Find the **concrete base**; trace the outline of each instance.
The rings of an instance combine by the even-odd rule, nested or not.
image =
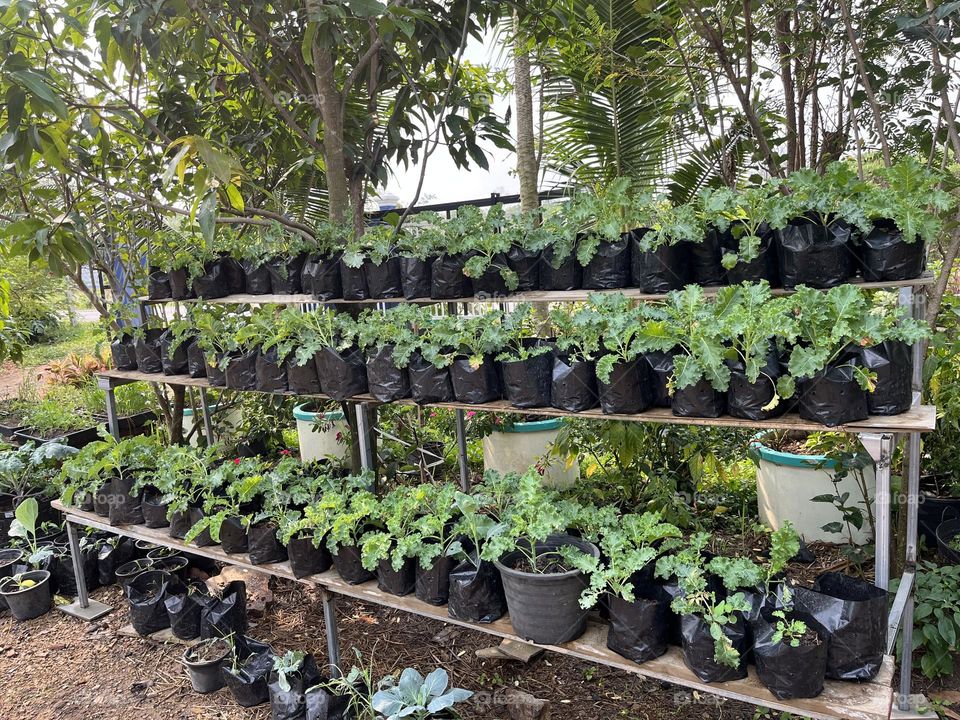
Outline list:
[[[925,695],[921,694],[912,694],[907,696],[909,709],[905,710],[898,709],[898,697],[895,692],[894,701],[891,713],[891,720],[929,720],[939,717],[937,713],[931,706]]]
[[[103,617],[113,611],[113,607],[92,599],[88,601],[88,607],[84,608],[80,606],[78,599],[67,605],[57,606],[57,609],[67,614],[89,622]]]

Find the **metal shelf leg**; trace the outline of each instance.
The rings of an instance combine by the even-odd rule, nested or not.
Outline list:
[[[338,678],[342,676],[341,666],[339,633],[336,615],[335,596],[324,589],[322,597],[327,644],[329,670],[331,678]]]
[[[88,596],[82,564],[82,560],[76,528],[73,523],[67,521],[66,525],[73,567],[78,594],[77,598],[70,604],[58,607],[61,611],[69,615],[88,621],[92,621],[104,616],[112,611],[113,607],[94,600],[90,600]]]
[[[212,446],[214,442],[213,428],[209,410],[209,406],[206,388],[201,387],[199,390],[201,409],[206,440],[208,446]]]
[[[461,488],[463,492],[468,493],[471,489],[470,474],[467,453],[467,447],[465,421],[465,415],[462,409],[455,410],[459,467]]]
[[[891,481],[891,461],[893,449],[893,434],[861,433],[859,437],[864,447],[874,460],[876,469],[875,511],[875,585],[885,590],[889,587],[891,521],[890,485]]]
[[[117,441],[121,440],[119,427],[118,416],[114,385],[110,378],[99,378],[98,385],[105,392],[107,421],[107,426],[110,433]]]

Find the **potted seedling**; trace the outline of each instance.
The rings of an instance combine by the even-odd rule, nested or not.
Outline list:
[[[269,646],[244,636],[235,635],[227,638],[232,648],[228,662],[223,663],[222,672],[223,678],[236,702],[243,707],[253,707],[268,701],[270,695],[268,686],[269,676],[272,671],[276,657]]]
[[[342,297],[342,284],[340,274],[342,250],[352,230],[344,224],[325,222],[316,227],[316,244],[309,249],[301,273],[301,281],[302,291],[321,301],[325,301]]]
[[[497,204],[489,209],[481,224],[473,228],[473,232],[464,239],[471,252],[464,266],[464,274],[472,280],[473,292],[477,297],[499,297],[516,290],[519,282],[517,274],[510,268],[507,255],[512,245],[512,237],[505,231],[506,217],[502,204]]]
[[[374,578],[374,574],[363,566],[360,547],[363,536],[375,521],[378,504],[376,497],[368,488],[372,483],[372,477],[365,475],[345,479],[342,487],[328,489],[319,500],[307,506],[304,514],[313,524],[315,538],[322,538],[331,554],[337,571],[344,580],[351,584],[359,584]]]
[[[580,289],[582,281],[582,268],[577,259],[577,229],[567,214],[568,203],[543,207],[543,222],[541,227],[544,237],[544,243],[539,270],[539,288],[548,291],[568,291]]]
[[[262,510],[251,517],[248,530],[249,560],[255,565],[283,562],[288,559],[287,548],[279,539],[280,525],[287,505],[293,501],[296,490],[305,481],[303,465],[292,456],[286,455],[262,475]],[[297,498],[298,502],[303,502],[308,498],[312,499],[314,493],[308,491],[305,498]]]
[[[404,554],[415,559],[415,592],[417,598],[432,605],[446,605],[449,595],[449,575],[458,562],[449,553],[452,544],[456,538],[454,527],[457,516],[455,501],[457,490],[452,484],[446,483],[440,485],[428,484],[418,487],[422,494],[418,515],[413,522],[412,526],[398,543],[398,548],[402,545]]]
[[[369,393],[379,402],[389,402],[409,397],[411,392],[409,376],[407,370],[411,356],[421,343],[414,329],[421,318],[420,310],[414,305],[400,305],[386,311],[366,310],[357,320],[357,344],[364,353]]]
[[[482,487],[470,495],[456,490],[454,494],[454,502],[459,518],[453,531],[456,538],[447,549],[447,556],[459,561],[449,573],[448,600],[448,614],[453,618],[470,622],[491,623],[503,616],[506,611],[506,601],[501,577],[493,562],[482,558],[481,551],[484,545],[500,528],[496,520],[485,512],[488,500]]]
[[[206,375],[211,386],[222,387],[227,385],[225,370],[231,363],[231,354],[237,350],[235,335],[242,322],[242,318],[230,312],[226,305],[200,305],[191,309],[191,319],[197,332],[197,345],[203,353],[206,366]],[[249,372],[247,380],[255,380],[255,374]]]
[[[499,369],[495,359],[496,354],[507,342],[507,332],[502,321],[502,314],[498,311],[489,311],[483,314],[470,316],[449,315],[435,318],[432,336],[438,339],[439,344],[452,350],[453,357],[450,366],[450,375],[456,401],[472,404],[480,404],[499,400],[502,394]]]
[[[301,234],[294,232],[286,232],[279,223],[271,223],[266,232],[265,242],[271,247],[273,256],[267,263],[271,292],[276,295],[295,295],[301,292],[301,274],[309,251],[313,249],[311,241]]]
[[[239,462],[224,462],[210,472],[210,480],[205,485],[206,490],[201,498],[203,512],[182,539],[188,544],[202,537],[211,539],[212,544],[221,544],[224,551],[233,554],[248,552],[248,532],[253,518],[256,501],[266,488],[263,463],[257,458],[238,458]]]
[[[222,669],[231,652],[230,642],[223,638],[208,638],[185,650],[181,660],[186,670],[194,691],[201,694],[209,694],[222,688],[225,684]]]
[[[49,571],[38,569],[54,554],[51,547],[40,547],[37,542],[37,523],[39,516],[39,506],[35,498],[30,497],[20,503],[15,510],[15,519],[9,531],[10,537],[18,539],[26,545],[26,560],[31,569],[6,577],[0,578],[0,593],[14,617],[20,621],[32,619],[44,614],[50,609],[52,600]]]
[[[278,345],[278,312],[268,305],[252,312],[245,325],[237,331],[236,338],[241,354],[254,353],[255,389],[265,392],[286,392],[288,387],[286,356],[281,356]],[[281,332],[289,332],[289,326],[281,325]]]
[[[538,329],[539,323],[530,304],[520,304],[513,311],[506,314],[503,320],[504,347],[495,359],[501,363],[504,397],[516,408],[550,407],[550,396],[552,369],[552,347],[539,337]]]
[[[300,651],[289,651],[282,656],[276,657],[269,676],[268,685],[272,717],[277,718],[306,718],[306,690],[316,685],[321,678],[313,656]]]
[[[551,382],[551,402],[553,407],[571,412],[579,412],[592,409],[599,403],[599,393],[596,374],[596,364],[602,353],[601,345],[604,329],[604,319],[595,305],[589,304],[572,310],[569,306],[559,305],[550,311],[550,321],[557,333],[557,351],[554,360]]]
[[[279,519],[279,538],[281,543],[286,546],[291,570],[298,579],[325,572],[330,569],[332,562],[331,554],[325,544],[325,538],[316,536],[314,522],[316,516],[307,511],[308,505],[302,510],[288,508]]]
[[[470,256],[470,241],[482,233],[484,225],[484,216],[481,210],[474,206],[463,206],[458,208],[455,217],[442,221],[442,227],[434,225],[428,232],[440,231],[439,241],[433,245],[440,251],[431,266],[431,298],[449,300],[473,296],[473,288],[470,278],[465,275],[465,264]]]
[[[376,571],[379,589],[397,596],[407,595],[415,590],[415,560],[408,544],[414,539],[411,533],[418,515],[427,499],[427,494],[422,487],[412,488],[401,486],[389,492],[379,501],[379,506],[373,516],[383,528],[367,531],[360,540],[361,560],[364,568],[369,571]]]
[[[79,450],[60,443],[52,442],[36,446],[31,443],[7,450],[0,450],[0,527],[5,527],[1,517],[14,511],[17,506],[27,498],[35,498],[39,504],[41,516],[49,519],[50,501],[55,496],[54,481],[60,473],[63,464],[77,456]]]
[[[507,266],[516,278],[516,287],[512,289],[518,292],[534,291],[540,289],[540,266],[543,261],[541,254],[550,243],[551,234],[540,222],[540,212],[535,211],[513,216],[508,219],[502,231],[509,241],[509,248],[506,253]],[[508,278],[503,278],[507,281],[510,286]]]
[[[363,253],[367,262],[363,262],[363,270],[367,288],[370,298],[375,299],[399,298],[403,296],[400,259],[396,252],[398,233],[392,225],[382,222],[366,229],[361,239],[363,244]],[[349,246],[344,255],[343,262],[348,265],[353,261]]]
[[[308,314],[302,336],[302,345],[295,351],[299,362],[313,356],[323,392],[334,400],[342,401],[366,392],[368,388],[364,358],[362,353],[355,343],[356,325],[348,315],[340,314],[328,309],[320,309]]]
[[[372,697],[372,709],[386,720],[399,720],[403,718],[411,718],[415,720],[426,720],[430,718],[455,718],[460,717],[451,710],[455,704],[468,700],[474,693],[460,688],[449,688],[449,678],[445,669],[438,668],[425,677],[412,668],[407,668],[402,671],[398,683],[390,675],[379,683],[378,690]]]
[[[592,295],[587,304],[598,316],[601,324],[603,352],[598,361],[596,367],[599,384],[599,400],[604,414],[638,413],[650,408],[654,398],[652,384],[646,362],[640,357],[643,347],[640,343],[643,306],[637,306],[621,294]]]
[[[725,273],[726,283],[732,285],[747,282],[765,280],[773,287],[779,283],[776,251],[773,240],[773,233],[766,221],[769,198],[779,191],[775,183],[769,182],[741,189],[725,187],[703,189],[699,197],[699,209],[706,227],[707,238],[719,244],[722,254],[721,264]]]
[[[630,232],[637,227],[636,218],[637,200],[629,178],[618,178],[608,184],[600,191],[578,193],[570,202],[566,210],[571,222],[578,228],[576,256],[582,268],[582,287],[586,289],[613,289],[626,287],[630,281]]]
[[[398,237],[397,253],[399,257],[401,281],[404,297],[409,300],[431,297],[432,265],[445,245],[443,225],[445,220],[435,212],[423,212],[412,217],[412,224],[405,225],[404,230]]]
[[[271,293],[271,283],[268,262],[274,249],[270,231],[251,230],[246,235],[243,243],[238,244],[236,258],[239,262],[244,272],[246,293],[253,295],[263,295]]]
[[[220,474],[212,472],[212,465],[215,455],[212,449],[201,450],[180,446],[171,446],[164,454],[164,464],[159,467],[157,475],[162,485],[171,488],[167,510],[170,522],[169,533],[172,538],[183,539],[187,534],[204,516],[203,499],[219,487]],[[195,544],[200,547],[213,544],[209,531],[204,530],[194,538]]]

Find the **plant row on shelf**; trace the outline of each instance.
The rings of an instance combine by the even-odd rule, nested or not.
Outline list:
[[[535,469],[524,475],[488,473],[483,483],[467,494],[450,484],[401,485],[380,494],[373,492],[374,475],[342,476],[286,458],[271,466],[259,458],[223,459],[213,449],[161,448],[148,437],[89,445],[64,465],[64,502],[111,517],[111,522],[168,527],[170,535],[198,545],[220,544],[226,553],[243,553],[255,565],[287,561],[295,577],[308,578],[333,568],[351,585],[375,580],[382,591],[400,596],[410,594],[434,606],[446,605],[450,616],[464,622],[491,623],[508,613],[515,633],[538,644],[562,644],[583,634],[591,607],[609,619],[608,648],[639,664],[663,655],[671,643],[682,646],[685,662],[702,681],[719,682],[745,678],[751,651],[761,679],[778,698],[811,697],[822,691],[824,677],[862,681],[874,678],[882,662],[886,593],[860,580],[827,573],[810,589],[793,585],[786,573],[789,562],[799,550],[799,538],[789,525],[772,534],[766,555],[751,559],[710,554],[707,533],[686,536],[657,513],[620,513],[615,507],[586,505],[545,487]]]
[[[152,255],[148,292],[150,299],[220,298],[231,294],[308,293],[321,300],[420,299],[451,299],[475,296],[504,296],[515,291],[638,288],[643,292],[660,294],[692,284],[711,286],[761,280],[789,289],[802,284],[822,288],[839,285],[859,274],[865,281],[902,281],[920,277],[925,266],[925,247],[940,231],[939,213],[951,207],[950,196],[937,188],[938,178],[913,160],[906,160],[865,182],[848,163],[832,163],[822,177],[809,170],[740,190],[725,188],[705,189],[690,203],[675,206],[623,177],[594,192],[578,192],[569,201],[546,207],[542,215],[509,216],[499,204],[487,212],[465,205],[450,219],[426,212],[416,215],[413,224],[399,232],[389,223],[371,226],[358,238],[351,228],[318,227],[315,238],[285,235],[277,226],[257,236],[228,237],[221,248],[179,236],[158,243]]]
[[[803,286],[792,296],[773,297],[767,283],[726,286],[710,301],[698,285],[669,293],[664,302],[637,304],[619,293],[591,295],[586,303],[554,307],[545,318],[525,303],[511,312],[492,311],[472,316],[440,315],[429,309],[405,304],[385,311],[367,310],[356,318],[327,308],[305,313],[296,308],[263,307],[248,314],[200,306],[166,330],[140,328],[112,343],[117,369],[207,377],[212,386],[325,395],[340,401],[368,393],[379,403],[411,398],[418,403],[457,402],[479,404],[505,399],[519,409],[551,407],[574,413],[599,407],[607,414],[630,414],[665,406],[681,417],[733,417],[757,420],[776,418],[796,406],[802,418],[832,426],[905,411],[911,406],[911,344],[927,334],[924,324],[904,316],[901,308],[874,304],[868,293],[848,284],[823,293]]]

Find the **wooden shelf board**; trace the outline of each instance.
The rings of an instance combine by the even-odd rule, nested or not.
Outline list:
[[[599,420],[620,420],[624,421],[707,426],[748,427],[763,429],[781,429],[805,431],[817,431],[830,430],[855,433],[899,433],[932,431],[936,425],[936,407],[927,405],[916,405],[906,412],[895,416],[872,416],[866,420],[830,428],[815,422],[804,420],[794,413],[767,421],[755,421],[725,416],[718,418],[686,418],[673,415],[669,408],[654,408],[638,414],[604,414],[599,408],[577,413],[547,407],[523,409],[514,408],[507,400],[480,404],[470,404],[454,402],[429,404],[423,407],[518,413],[554,417],[568,417]],[[118,384],[133,382],[155,382],[193,387],[212,387],[206,378],[191,378],[185,375],[168,375],[129,371],[109,370],[98,373],[99,377],[108,378]],[[351,401],[378,404],[370,395],[357,395]],[[394,401],[399,404],[415,405],[411,399]],[[323,394],[302,397],[329,398]],[[288,392],[270,394],[295,395]],[[245,392],[261,392],[253,390]]]
[[[827,720],[888,720],[891,711],[894,664],[893,656],[885,656],[881,671],[873,681],[861,684],[828,680],[821,695],[815,698],[780,701],[773,697],[759,681],[752,666],[746,679],[713,685],[701,681],[684,665],[682,650],[672,646],[664,656],[640,665],[632,662],[608,649],[606,645],[607,624],[591,621],[584,635],[574,641],[556,646],[541,646],[551,651],[712,694],[805,717]],[[375,580],[357,586],[347,584],[334,570],[298,580],[334,593],[515,641],[527,642],[515,633],[507,616],[487,625],[467,622],[449,617],[446,608],[424,603],[412,595],[398,597],[379,590]],[[170,537],[165,529],[153,529],[142,526],[112,526],[104,517],[67,507],[56,500],[52,506],[66,515],[68,521],[195,554],[228,564],[247,568],[264,574],[295,580],[288,563],[253,565],[246,554],[227,554],[218,546],[197,547]]]
[[[308,303],[341,304],[409,303],[423,304],[453,302],[460,303],[546,302],[573,302],[586,300],[590,294],[605,293],[621,293],[632,299],[647,301],[663,300],[666,295],[645,293],[635,288],[623,288],[612,290],[534,291],[514,293],[502,296],[475,296],[441,300],[429,298],[418,298],[411,300],[400,298],[389,298],[362,300],[333,299],[321,301],[308,294],[266,294],[262,295],[238,294],[202,301],[217,304],[299,304]],[[858,279],[849,283],[865,290],[889,290],[904,287],[918,287],[933,284],[935,278],[929,273],[918,278],[902,281],[865,282]],[[139,301],[145,304],[163,304],[171,302],[198,302],[197,298],[178,301],[152,300],[142,296]],[[774,287],[771,292],[775,295],[789,295],[794,291]],[[721,286],[704,286],[706,295],[714,295]]]

